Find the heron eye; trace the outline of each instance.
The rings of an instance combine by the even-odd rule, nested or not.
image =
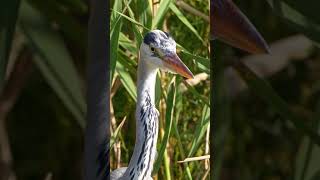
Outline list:
[[[152,52],[155,52],[155,48],[152,47],[150,48]]]

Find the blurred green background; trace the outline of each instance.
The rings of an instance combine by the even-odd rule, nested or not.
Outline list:
[[[21,179],[82,179],[82,164],[83,136],[85,121],[85,75],[87,58],[87,47],[86,43],[87,37],[86,29],[88,18],[88,4],[84,1],[62,0],[37,1],[17,0],[3,1],[0,10],[1,19],[0,28],[0,60],[1,64],[0,77],[0,111],[0,179],[6,180],[10,178]]]
[[[217,40],[213,42],[213,82],[213,104],[216,108],[213,113],[214,133],[212,142],[216,148],[212,150],[214,163],[213,172],[214,179],[224,180],[243,179],[248,180],[252,179],[267,180],[311,180],[320,179],[320,161],[319,136],[320,130],[319,126],[320,114],[319,78],[320,56],[319,50],[320,18],[315,7],[319,7],[319,1],[283,0],[274,0],[258,1],[250,0],[242,1],[236,0],[234,1],[255,26],[268,43],[271,51],[271,55],[250,55],[238,49],[233,48]]]

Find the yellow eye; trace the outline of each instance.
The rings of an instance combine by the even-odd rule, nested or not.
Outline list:
[[[152,47],[150,48],[152,52],[155,52],[155,48]]]

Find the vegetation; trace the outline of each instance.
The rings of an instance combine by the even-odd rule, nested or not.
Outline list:
[[[1,149],[0,168],[0,179],[8,179],[8,175],[17,179],[42,179],[46,178],[63,179],[81,179],[83,130],[85,123],[84,74],[86,58],[86,29],[88,10],[85,1],[39,1],[15,0],[2,2],[1,11],[1,36],[0,40],[1,58],[1,94],[0,145]]]
[[[319,120],[319,59],[319,16],[315,15],[316,11],[314,7],[320,6],[318,2],[314,1],[305,2],[300,0],[254,1],[248,0],[237,3],[269,43],[271,48],[271,56],[265,55],[250,56],[239,50],[230,48],[220,42],[214,41],[213,46],[215,54],[213,58],[213,96],[216,97],[213,102],[214,110],[213,120],[216,125],[213,129],[214,133],[213,139],[214,167],[212,172],[214,179],[263,179],[267,180],[278,179],[288,179],[303,180],[319,179],[319,150],[320,133],[318,124]]]
[[[133,149],[135,132],[134,123],[136,69],[138,58],[138,50],[144,34],[150,29],[156,28],[169,31],[178,43],[178,54],[194,74],[200,74],[195,81],[186,81],[178,76],[159,73],[157,87],[157,107],[161,113],[158,147],[159,152],[154,175],[158,179],[200,179],[207,176],[209,168],[207,160],[178,163],[188,157],[196,157],[208,154],[208,134],[210,111],[214,110],[212,130],[215,136],[211,138],[214,167],[211,166],[211,177],[218,179],[279,179],[312,180],[319,179],[319,161],[320,157],[319,144],[319,74],[320,60],[319,47],[320,37],[318,8],[320,3],[315,0],[304,1],[298,0],[234,1],[253,23],[271,46],[272,56],[264,55],[251,56],[240,50],[232,48],[216,40],[213,43],[212,72],[214,76],[210,77],[209,45],[208,1],[194,0],[161,0],[159,4],[152,6],[153,1],[131,0],[115,0],[110,2],[111,8],[110,36],[112,67],[111,91],[113,116],[112,123],[112,150],[110,156],[112,169],[127,165]],[[85,123],[85,108],[87,45],[87,25],[89,10],[87,1],[75,0],[5,0],[0,7],[0,179],[14,176],[18,179],[81,179],[82,171],[83,134]],[[209,78],[213,80],[213,89],[209,88]],[[209,102],[210,89],[215,99]],[[209,109],[212,102],[214,109]]]
[[[181,77],[165,73],[159,73],[156,88],[156,106],[160,113],[160,128],[157,159],[154,166],[154,176],[159,179],[199,179],[208,177],[209,168],[208,159],[186,163],[177,163],[188,157],[209,155],[209,140],[206,135],[209,129],[210,106],[209,99],[210,93],[209,64],[209,43],[208,39],[209,33],[209,25],[207,21],[181,8],[181,3],[192,8],[197,7],[206,17],[209,13],[209,2],[197,1],[177,1],[163,0],[157,5],[155,1],[133,0],[125,1],[113,1],[112,5],[110,26],[111,52],[111,71],[112,83],[111,87],[112,101],[111,106],[114,114],[111,118],[112,129],[117,132],[113,134],[112,139],[114,139],[113,150],[111,154],[111,169],[127,165],[133,151],[135,140],[135,117],[136,85],[135,87],[138,55],[143,35],[151,29],[160,29],[169,32],[174,38],[178,44],[178,53],[181,58],[196,76],[195,83],[183,80]],[[118,124],[125,120],[123,126]]]
[[[0,61],[0,86],[1,90],[0,107],[1,112],[0,121],[0,176],[5,178],[9,176],[19,179],[81,179],[82,173],[83,134],[85,125],[85,108],[87,45],[87,25],[89,10],[87,1],[71,0],[12,0],[4,2],[0,9],[1,16]],[[125,167],[131,155],[134,141],[134,130],[135,88],[138,51],[143,35],[150,29],[155,28],[169,31],[180,45],[178,54],[190,68],[194,74],[207,73],[199,77],[197,82],[187,82],[179,76],[159,74],[159,78],[157,90],[157,106],[161,114],[161,127],[158,147],[159,151],[155,174],[158,179],[181,179],[190,178],[197,179],[204,176],[209,168],[204,168],[208,160],[197,161],[186,163],[176,163],[187,157],[200,156],[208,154],[208,143],[205,139],[209,124],[209,69],[208,46],[209,22],[185,10],[178,3],[195,7],[205,15],[209,14],[208,1],[173,1],[163,0],[153,9],[150,2],[135,0],[111,1],[110,43],[111,47],[111,87],[112,105],[114,112],[112,130],[116,129],[122,120],[126,118],[122,127],[118,128],[118,136],[114,136],[115,148],[121,141],[121,158],[119,159],[111,152],[111,167],[115,169],[118,164]],[[172,110],[173,116],[169,115]]]

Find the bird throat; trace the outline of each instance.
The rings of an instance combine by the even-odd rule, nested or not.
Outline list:
[[[150,179],[156,154],[156,148],[158,132],[158,112],[154,106],[155,92],[155,85],[157,70],[158,69],[154,67],[149,65],[144,60],[139,61],[138,70],[137,100],[136,115],[136,141],[134,151],[129,163],[127,170],[124,177],[135,180]]]
[[[146,98],[147,94],[149,95],[151,99],[151,103],[154,104],[155,95],[155,91],[156,75],[158,70],[159,69],[149,64],[144,60],[140,60],[138,65],[137,90],[137,109],[143,103]]]

